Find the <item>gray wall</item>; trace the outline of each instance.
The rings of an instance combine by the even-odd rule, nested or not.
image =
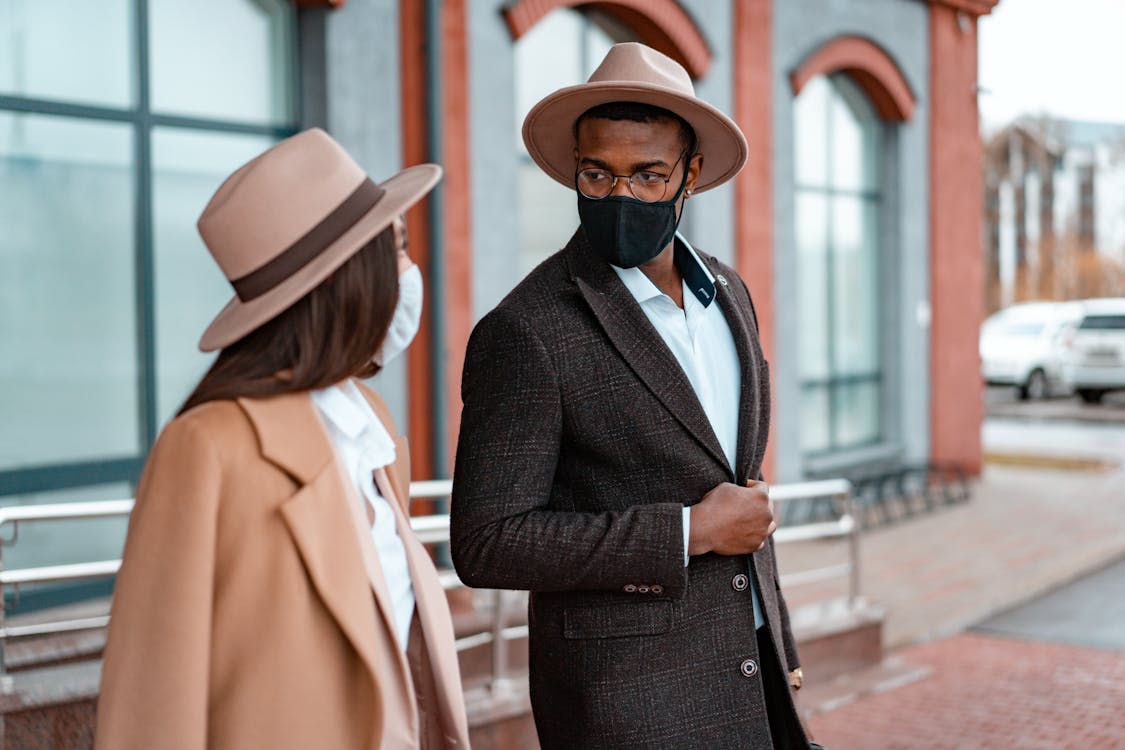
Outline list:
[[[919,316],[929,305],[928,96],[929,46],[927,5],[912,0],[788,0],[773,3],[773,79],[775,292],[776,307],[775,404],[777,481],[796,481],[811,471],[826,473],[852,465],[885,458],[912,461],[925,460],[929,451],[929,323]],[[919,104],[910,122],[888,128],[885,155],[885,183],[881,251],[884,262],[884,296],[882,300],[885,389],[885,444],[815,465],[806,465],[800,454],[799,416],[800,400],[797,355],[798,320],[791,301],[797,299],[794,203],[793,93],[788,75],[817,48],[840,34],[867,37],[887,51],[902,70]]]
[[[501,12],[504,3],[496,0],[475,0],[468,4],[469,110],[471,173],[473,273],[472,286],[474,322],[493,308],[520,279],[519,237],[516,148],[514,44]],[[560,248],[570,237],[559,237]]]
[[[320,126],[332,134],[377,182],[385,179],[402,169],[401,156],[400,63],[398,3],[394,0],[351,0],[337,10],[313,9],[301,11],[299,17],[301,69],[301,122],[303,127]],[[373,383],[385,399],[400,430],[405,430],[408,402],[406,358],[402,355],[388,364]],[[415,346],[427,344],[419,340]]]
[[[698,96],[733,117],[733,24],[734,12],[732,0],[681,0],[681,4],[691,16],[704,37],[712,53],[713,60],[706,76],[695,82],[695,89]],[[735,256],[734,195],[733,181],[694,197],[688,201],[681,224],[681,231],[691,243],[732,265]]]

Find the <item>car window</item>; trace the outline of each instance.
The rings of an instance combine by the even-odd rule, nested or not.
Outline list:
[[[1045,323],[1027,322],[1021,322],[1017,323],[1013,322],[1002,325],[998,331],[1001,335],[1014,336],[1026,336],[1030,337],[1040,335],[1043,331],[1045,327]]]
[[[1125,330],[1125,314],[1120,315],[1089,315],[1085,317],[1080,326],[1080,330]]]

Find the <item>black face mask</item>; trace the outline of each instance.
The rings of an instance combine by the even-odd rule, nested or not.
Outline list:
[[[576,188],[580,221],[591,247],[599,257],[620,268],[632,268],[649,262],[663,251],[673,239],[680,219],[676,212],[676,205],[686,185],[687,164],[677,193],[670,200],[648,203],[630,196],[611,196],[599,199],[589,198]]]

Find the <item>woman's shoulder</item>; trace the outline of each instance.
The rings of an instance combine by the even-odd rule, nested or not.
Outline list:
[[[204,432],[221,431],[230,427],[248,423],[248,417],[236,399],[221,399],[202,403],[177,416],[166,426],[165,431],[176,430],[193,431],[200,430]]]
[[[158,444],[168,443],[183,447],[192,446],[199,448],[206,446],[221,453],[217,448],[254,437],[247,415],[235,399],[222,399],[200,404],[177,416],[164,427],[158,439]]]

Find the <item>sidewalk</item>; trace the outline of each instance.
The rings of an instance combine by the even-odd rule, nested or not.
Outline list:
[[[885,607],[884,646],[889,649],[952,635],[994,614],[1097,569],[1125,555],[1125,470],[1119,467],[1106,471],[1065,471],[990,465],[975,485],[971,501],[864,533],[861,543],[861,590],[864,596]],[[778,547],[781,575],[846,561],[844,542],[804,542]],[[844,592],[841,581],[785,588],[790,608]]]
[[[1096,576],[1049,597],[1037,597],[1125,558],[1125,469],[1122,465],[1124,430],[1093,429],[1080,433],[1065,425],[1041,433],[1021,422],[986,427],[986,452],[1027,460],[988,465],[969,502],[865,533],[860,545],[862,594],[885,608],[884,641],[889,660],[908,680],[863,685],[863,675],[856,676],[861,689],[833,694],[833,685],[809,685],[804,708],[813,712],[810,724],[818,740],[831,750],[974,750],[1005,747],[1051,750],[1125,746],[1125,651],[1098,645],[1118,640],[1084,641],[1097,646],[1045,642],[1062,627],[1051,613],[1060,607],[1077,618],[1074,592]],[[781,546],[778,551],[782,574],[846,560],[842,543],[810,543]],[[839,582],[786,589],[790,607],[843,591]],[[984,633],[963,631],[1032,598],[1036,604],[992,620]],[[1098,606],[1088,595],[1082,607]]]
[[[812,734],[830,750],[983,750],[989,748],[1018,748],[1022,750],[1086,750],[1090,748],[1122,748],[1125,740],[1125,653],[1044,643],[970,633],[902,650],[899,655],[912,662],[930,665],[934,670],[929,678],[811,718]]]

